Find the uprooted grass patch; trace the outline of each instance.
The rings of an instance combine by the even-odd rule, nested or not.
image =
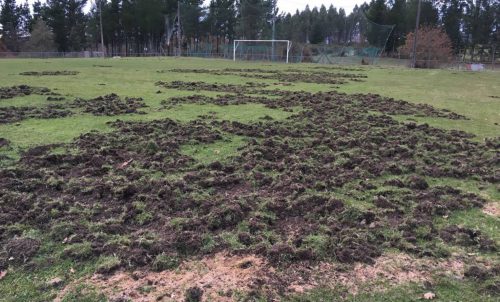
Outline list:
[[[46,119],[61,118],[69,116],[73,114],[73,109],[80,109],[84,112],[97,116],[111,116],[127,114],[145,114],[137,109],[147,107],[142,98],[130,98],[128,97],[122,98],[113,93],[92,99],[84,99],[76,98],[73,102],[69,103],[50,104],[45,106],[36,107],[26,106],[8,106],[0,107],[0,124],[5,123],[12,123],[21,121],[30,118]],[[53,97],[49,96],[47,100],[54,101],[56,100],[63,101],[63,97]],[[25,93],[37,93],[37,91],[30,88]],[[42,89],[42,93],[47,90]],[[50,94],[49,90],[46,92]]]
[[[20,96],[25,96],[33,94],[41,95],[56,96],[60,94],[58,94],[53,92],[49,89],[44,87],[34,87],[26,85],[17,85],[19,86],[4,87],[0,87],[0,100],[3,99],[8,99]]]
[[[102,270],[169,267],[171,258],[177,261],[224,251],[258,255],[274,267],[282,269],[300,263],[336,262],[348,264],[358,262],[372,264],[388,249],[394,249],[419,257],[441,258],[450,256],[449,247],[462,244],[450,241],[434,218],[448,216],[458,210],[481,208],[487,201],[478,195],[443,185],[430,185],[425,177],[448,177],[454,179],[476,179],[479,183],[498,184],[497,140],[480,143],[471,141],[471,135],[463,132],[440,130],[424,124],[398,122],[388,115],[403,109],[410,114],[455,116],[446,112],[364,95],[348,95],[331,92],[314,94],[295,93],[261,102],[268,106],[287,109],[302,106],[302,110],[284,120],[265,119],[250,123],[203,118],[183,124],[167,119],[148,122],[116,122],[109,124],[115,129],[107,134],[94,132],[82,135],[69,145],[74,152],[51,152],[56,146],[40,146],[26,151],[15,166],[0,171],[0,192],[3,201],[0,205],[0,241],[3,246],[20,234],[10,226],[15,221],[39,230],[66,244],[63,256],[76,262],[88,261],[99,256],[113,257]],[[217,161],[196,161],[194,153],[184,152],[196,145],[201,151],[229,137],[247,137],[240,149]],[[497,244],[484,233],[470,233],[467,227],[455,226],[454,230],[465,236],[467,246],[472,252],[497,251]],[[356,202],[370,204],[370,207],[355,207]]]
[[[74,100],[71,104],[72,107],[83,108],[84,112],[99,116],[103,115],[108,116],[135,113],[144,113],[137,110],[140,108],[144,108],[147,107],[142,98],[134,98],[126,97],[123,99],[113,93],[106,95],[97,97],[97,98],[87,100],[83,99],[78,99]]]
[[[73,71],[63,70],[61,71],[39,71],[41,72],[35,71],[31,71],[21,72],[20,75],[29,76],[61,76],[76,75],[80,73],[77,71]]]
[[[287,69],[282,71],[259,69],[224,69],[220,70],[212,69],[173,69],[166,71],[158,71],[161,73],[166,72],[195,73],[199,74],[201,73],[213,75],[223,75],[238,76],[246,78],[252,78],[270,80],[275,80],[287,83],[296,82],[322,84],[332,84],[336,85],[341,84],[345,84],[351,81],[359,82],[368,77],[363,74],[328,72],[326,70],[310,72],[305,70]]]
[[[4,107],[0,107],[0,124],[18,122],[30,118],[49,119],[66,117],[73,114],[70,110],[65,109],[65,107],[61,105],[49,105],[45,107],[20,107],[16,106]]]
[[[177,81],[167,82],[159,81],[154,84],[157,86],[169,89],[174,89],[192,91],[212,91],[221,92],[244,93],[249,93],[249,92],[259,88],[264,88],[269,86],[269,84],[264,83],[248,82],[243,85],[232,84],[212,83],[207,83],[199,81],[197,82],[191,82]]]

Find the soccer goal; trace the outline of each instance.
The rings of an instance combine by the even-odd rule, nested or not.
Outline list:
[[[289,63],[289,59],[290,51],[292,44],[290,40],[234,40],[233,49],[233,60],[236,61],[238,57],[243,60],[263,60],[278,61],[283,60]]]

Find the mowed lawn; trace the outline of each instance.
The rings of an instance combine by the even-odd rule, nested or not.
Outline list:
[[[309,70],[319,66],[310,64],[278,64],[205,59],[179,58],[124,58],[116,59],[0,59],[0,88],[24,84],[29,86],[46,87],[66,98],[65,103],[77,98],[89,99],[112,93],[117,94],[121,97],[142,97],[148,107],[140,109],[147,114],[139,115],[97,116],[81,112],[64,118],[48,119],[29,119],[14,123],[0,124],[0,137],[10,141],[10,147],[0,147],[0,167],[14,163],[8,160],[2,161],[1,154],[16,159],[22,151],[34,146],[69,142],[81,134],[93,131],[112,131],[107,122],[118,120],[151,120],[168,118],[184,122],[197,119],[200,115],[215,114],[220,119],[243,122],[251,122],[269,116],[276,120],[286,119],[291,113],[254,103],[226,106],[186,104],[169,109],[162,108],[161,101],[172,97],[199,94],[214,96],[221,93],[184,91],[155,87],[156,81],[200,81],[211,83],[243,84],[250,81],[272,83],[277,81],[225,75],[216,76],[203,73],[189,73],[167,72],[171,69],[221,69],[226,68],[283,70],[289,68]],[[361,82],[353,82],[335,87],[325,84],[295,83],[288,87],[280,84],[270,87],[288,90],[314,92],[334,90],[351,94],[360,93],[364,94],[373,93],[410,102],[427,104],[466,116],[468,120],[457,120],[410,116],[396,116],[401,120],[408,119],[446,129],[460,130],[474,134],[477,141],[500,136],[500,71],[491,71],[476,73],[452,70],[414,70],[398,67],[377,66],[359,67],[363,70],[351,72],[367,74],[368,78]],[[0,280],[0,301],[29,301],[33,299],[42,301],[50,296],[37,297],[46,279],[76,268],[74,279],[92,274],[96,263],[74,267],[70,260],[56,262],[44,272],[30,272],[12,271],[4,280]],[[484,215],[480,210],[476,209],[457,213],[449,219],[472,228],[477,228],[499,241],[500,219]],[[210,162],[233,155],[242,143],[238,137],[205,147],[188,147],[183,151],[201,161]],[[491,186],[478,189],[474,182],[445,179],[428,179],[431,184],[446,184],[480,194],[492,202],[500,202],[498,187]],[[469,301],[474,299],[474,285],[446,279],[439,285],[441,297],[460,298]],[[411,284],[407,287],[392,289],[384,295],[372,296],[363,294],[353,301],[406,301],[417,298],[413,293],[422,291]],[[47,96],[31,95],[0,100],[0,107],[11,106],[46,106],[55,102],[46,100]],[[30,71],[64,71],[78,71],[77,75],[63,76],[26,76],[19,73]],[[329,301],[335,298],[336,293],[324,292],[320,290],[296,301]],[[40,253],[60,248],[49,243]],[[88,301],[97,301],[103,298],[97,295]],[[80,301],[77,296],[68,301]]]

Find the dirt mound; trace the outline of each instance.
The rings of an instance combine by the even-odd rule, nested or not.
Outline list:
[[[0,107],[0,124],[5,123],[9,123],[18,122],[22,120],[30,118],[49,119],[65,117],[74,114],[70,111],[64,108],[64,106],[60,105],[51,105],[44,107],[20,107],[14,106],[4,107]]]
[[[21,72],[20,75],[29,76],[61,76],[76,75],[80,73],[77,71],[71,71],[63,70],[61,71],[40,71],[42,72],[33,71]]]
[[[61,101],[65,100],[65,97],[54,97],[50,96],[45,100],[50,101]]]
[[[494,296],[498,296],[500,288],[500,264],[492,264],[486,265],[477,263],[468,267],[465,271],[464,276],[466,278],[475,281],[479,286],[481,291],[489,294]]]
[[[10,141],[4,138],[1,138],[0,136],[0,148],[7,146],[10,144]]]
[[[40,242],[38,240],[27,238],[14,238],[7,241],[0,252],[0,270],[4,269],[8,264],[17,264],[17,265],[26,263],[29,259],[35,255],[38,250],[40,246]]]
[[[21,96],[25,96],[33,94],[44,95],[48,95],[53,96],[58,95],[57,93],[51,92],[51,90],[47,88],[39,87],[33,87],[26,85],[17,85],[19,86],[5,87],[0,87],[0,99],[7,99],[16,97]]]
[[[74,100],[71,105],[72,107],[83,108],[84,112],[94,114],[92,115],[101,116],[103,115],[110,116],[133,113],[138,114],[144,113],[137,110],[138,109],[147,107],[142,98],[131,98],[127,97],[124,99],[120,98],[117,94],[112,93],[107,95],[98,97],[90,100],[78,99]]]
[[[440,232],[440,237],[446,242],[458,245],[465,246],[477,246],[481,251],[492,252],[497,252],[497,247],[494,241],[482,235],[480,231],[461,227],[459,226],[449,226],[444,228]]]

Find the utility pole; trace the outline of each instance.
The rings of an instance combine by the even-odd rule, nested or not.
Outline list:
[[[177,55],[180,56],[181,56],[181,25],[180,8],[180,1],[178,1],[177,16],[177,36],[178,48]]]
[[[275,61],[276,52],[275,51],[275,44],[274,40],[276,39],[276,29],[275,25],[276,21],[276,1],[273,1],[273,8],[272,15],[273,13],[272,24],[272,41],[273,39],[272,46],[272,61]]]
[[[418,34],[420,21],[421,9],[421,0],[418,1],[417,15],[416,20],[416,24],[414,36],[413,50],[412,65],[411,67],[414,68],[416,67],[417,55],[417,50]]]
[[[102,1],[104,0],[99,0],[99,4],[100,18],[100,26],[101,44],[101,49],[103,53],[103,58],[107,57],[106,56],[106,52],[104,44],[103,31],[102,13]]]

